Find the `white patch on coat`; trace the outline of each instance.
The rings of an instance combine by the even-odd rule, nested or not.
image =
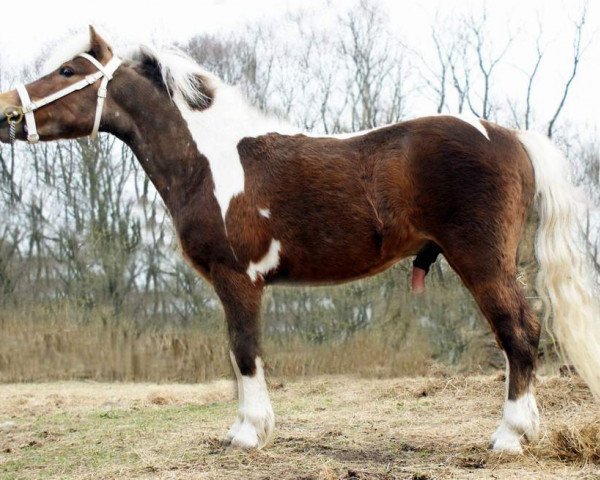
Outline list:
[[[488,133],[485,127],[479,118],[471,115],[461,114],[449,114],[445,116],[450,116],[458,119],[472,126],[480,132],[484,136],[485,136],[488,141],[490,140]]]
[[[275,117],[270,117],[252,106],[247,102],[238,88],[224,84],[219,78],[205,70],[184,54],[178,51],[168,50],[159,51],[144,47],[146,53],[154,56],[159,63],[163,77],[173,92],[172,98],[187,124],[198,150],[208,160],[214,184],[214,194],[220,207],[222,218],[225,219],[231,199],[244,192],[245,183],[244,172],[238,150],[238,144],[244,137],[256,137],[272,132],[287,134],[299,132]],[[209,107],[203,110],[191,109],[185,98],[193,99],[203,95],[197,83],[198,75],[202,77],[208,90],[213,93],[213,99]]]
[[[259,275],[263,276],[267,273],[277,268],[279,262],[281,246],[281,241],[273,239],[269,247],[268,251],[262,259],[257,262],[250,261],[249,265],[247,269],[247,274],[254,283],[258,279]]]
[[[502,420],[500,425],[492,436],[491,441],[492,447],[494,451],[498,451],[512,453],[522,453],[521,441],[524,437],[529,441],[533,441],[538,438],[539,430],[539,414],[532,386],[530,386],[526,393],[515,400],[508,400],[508,388],[510,377],[510,369],[508,359],[503,351],[506,361],[506,394]]]
[[[41,68],[43,74],[47,74],[59,68],[63,64],[71,60],[79,54],[90,50],[90,35],[88,34],[81,33],[74,36],[70,36],[63,41],[60,42],[54,50],[49,53]]]
[[[265,208],[259,208],[258,210],[260,215],[265,218],[269,219],[271,214],[269,209]]]
[[[242,375],[237,364],[234,354],[230,350],[230,357],[236,376],[238,388],[239,415],[227,434],[226,441],[235,447],[246,449],[263,447],[269,440],[273,431],[275,422],[274,415],[268,393],[261,357],[255,357],[256,371],[254,376]]]

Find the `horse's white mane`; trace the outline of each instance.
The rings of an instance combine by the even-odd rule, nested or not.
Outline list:
[[[135,49],[126,58],[133,60],[142,61],[149,58],[154,60],[159,67],[163,81],[173,96],[180,95],[191,104],[198,104],[208,99],[202,87],[214,91],[223,85],[222,81],[215,75],[203,68],[190,56],[178,49],[172,47],[159,48],[143,45]]]

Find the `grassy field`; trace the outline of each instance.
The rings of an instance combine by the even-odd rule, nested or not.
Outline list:
[[[540,377],[537,388],[543,422],[541,442],[527,448],[524,456],[515,457],[490,453],[485,446],[499,419],[504,386],[497,376],[450,376],[439,374],[427,377],[371,380],[339,376],[321,377],[284,383],[272,379],[271,390],[279,426],[272,444],[262,451],[244,452],[224,448],[219,442],[236,413],[232,381],[224,380],[199,385],[74,382],[41,384],[5,384],[0,386],[0,474],[2,479],[56,478],[93,479],[163,478],[168,479],[383,479],[508,478],[531,479],[600,478],[600,415],[586,388],[576,378]]]

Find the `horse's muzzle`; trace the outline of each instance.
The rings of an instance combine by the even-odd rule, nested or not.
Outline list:
[[[20,106],[19,108],[20,103],[16,94],[16,90],[12,90],[0,94],[0,125],[5,125],[10,118],[20,121],[18,117],[22,117],[22,110]]]

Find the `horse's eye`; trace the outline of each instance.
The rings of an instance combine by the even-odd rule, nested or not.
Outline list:
[[[61,75],[68,78],[74,75],[74,71],[69,67],[65,66],[60,68],[59,73]]]

